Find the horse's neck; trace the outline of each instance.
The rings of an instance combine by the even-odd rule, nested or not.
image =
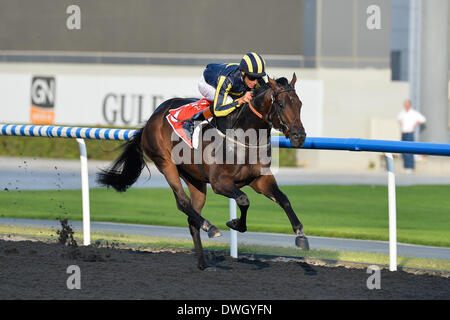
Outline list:
[[[271,126],[264,120],[258,117],[251,109],[249,105],[245,104],[226,117],[216,118],[219,129],[224,132],[228,129],[243,129],[241,130],[256,129],[254,130],[264,129],[268,130],[270,135]],[[261,107],[264,101],[265,94],[263,94],[252,101],[252,106],[262,114]]]

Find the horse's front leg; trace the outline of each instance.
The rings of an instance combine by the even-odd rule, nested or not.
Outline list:
[[[247,213],[250,203],[247,195],[236,186],[232,177],[223,175],[216,178],[212,177],[211,182],[211,186],[214,192],[225,196],[234,199],[239,207],[241,212],[240,218],[234,219],[227,222],[226,225],[230,228],[237,231],[242,232],[247,232],[246,219]]]
[[[259,177],[250,183],[250,186],[258,193],[263,194],[280,205],[284,210],[292,226],[294,232],[297,234],[296,241],[295,241],[297,246],[305,250],[309,250],[309,243],[306,236],[303,231],[303,226],[297,217],[293,209],[289,200],[285,194],[279,189],[275,179],[273,175],[264,175]]]

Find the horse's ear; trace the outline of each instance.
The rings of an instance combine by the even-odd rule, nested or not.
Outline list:
[[[294,88],[297,78],[295,73],[294,71],[293,77],[290,83],[290,86]]]
[[[277,85],[276,81],[272,79],[268,76],[268,81],[270,86],[273,90],[277,90]]]

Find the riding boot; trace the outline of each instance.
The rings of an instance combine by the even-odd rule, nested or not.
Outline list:
[[[200,113],[195,114],[192,118],[188,120],[183,124],[183,128],[185,131],[186,135],[188,139],[192,140],[192,136],[195,128],[195,124],[197,121],[197,123],[202,121],[206,119],[205,118],[203,114],[203,112],[198,112]]]

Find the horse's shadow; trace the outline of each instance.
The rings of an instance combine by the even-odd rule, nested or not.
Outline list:
[[[223,265],[229,263],[229,260],[223,255],[217,255],[213,252],[209,252],[205,257],[209,268],[213,270],[217,269],[226,270],[233,270],[234,268],[228,265]],[[238,263],[249,264],[247,265],[253,266],[252,270],[259,270],[267,268],[270,266],[268,263],[261,261],[257,259],[251,259],[244,257],[236,259],[232,259],[231,264]]]
[[[225,271],[233,270],[233,268],[229,266],[221,265],[220,264],[224,262],[226,259],[224,255],[217,255],[213,252],[209,252],[205,255],[205,259],[208,266],[207,271],[210,270],[215,271],[216,269],[227,270]]]
[[[298,262],[298,263],[303,270],[305,271],[305,275],[310,276],[315,276],[317,275],[317,271],[309,264],[305,262]]]
[[[269,267],[271,266],[267,263],[263,261],[257,260],[259,259],[253,260],[246,258],[240,258],[236,261],[239,263],[247,264],[251,266],[254,266],[253,270],[261,270]]]
[[[226,258],[223,254],[217,255],[213,252],[209,252],[206,257],[209,267],[208,269],[214,270],[219,269],[228,271],[233,270],[233,267],[228,265],[223,264],[228,263]],[[251,270],[262,270],[271,267],[270,263],[259,259],[251,259],[247,257],[242,257],[237,259],[233,259],[232,264],[237,263],[249,265],[251,268],[252,266]],[[316,276],[317,272],[311,265],[306,262],[302,261],[297,261],[296,264],[301,267],[304,271],[306,276]]]

